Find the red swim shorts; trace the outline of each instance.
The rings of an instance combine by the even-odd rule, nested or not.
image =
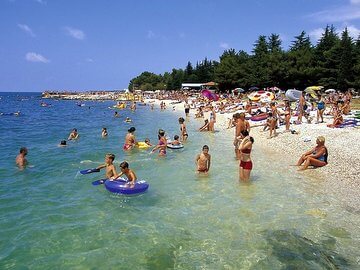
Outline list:
[[[252,161],[241,161],[240,163],[240,167],[242,167],[242,168],[247,170],[251,170],[253,166]]]

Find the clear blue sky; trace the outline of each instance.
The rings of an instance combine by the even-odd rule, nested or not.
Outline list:
[[[47,89],[65,90],[120,89],[127,88],[130,79],[138,75],[144,70],[159,74],[174,68],[184,68],[189,60],[194,64],[206,57],[212,60],[218,60],[224,49],[232,48],[251,52],[254,43],[259,35],[279,34],[283,42],[283,48],[287,49],[296,35],[305,30],[310,36],[314,44],[321,35],[323,28],[328,24],[333,24],[340,33],[347,26],[352,36],[357,37],[360,32],[360,0],[237,0],[148,0],[108,1],[72,0],[0,0],[0,91],[43,91]]]

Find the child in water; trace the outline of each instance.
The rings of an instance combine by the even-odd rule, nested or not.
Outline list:
[[[179,140],[179,136],[177,134],[176,136],[175,134],[174,139],[171,143],[173,145],[180,145],[181,144]]]
[[[105,164],[98,166],[97,169],[101,169],[106,168],[105,177],[108,179],[110,179],[117,175],[116,169],[113,163],[114,159],[115,159],[115,155],[110,153],[105,155]]]
[[[149,146],[153,146],[152,145],[149,138],[147,138],[143,141]]]
[[[209,147],[206,145],[204,145],[202,149],[202,153],[201,153],[196,156],[197,172],[200,173],[207,174],[210,168],[211,159],[211,155],[207,152],[209,152]]]
[[[125,161],[120,164],[121,173],[111,178],[111,180],[117,179],[118,178],[123,175],[125,175],[127,178],[129,182],[128,183],[131,189],[132,188],[133,188],[137,179],[137,177],[134,171],[130,169],[129,168],[129,164]]]

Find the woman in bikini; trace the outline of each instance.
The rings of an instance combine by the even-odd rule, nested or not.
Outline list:
[[[128,129],[128,132],[125,138],[125,142],[123,146],[123,150],[125,151],[129,151],[129,150],[133,149],[133,147],[137,144],[134,133],[136,129],[134,128],[136,127],[130,127],[132,128]]]
[[[216,122],[216,114],[213,106],[210,106],[210,111],[211,109],[210,115],[209,130],[210,131],[214,132],[214,125]]]
[[[252,149],[252,146],[254,141],[253,137],[250,137],[248,132],[249,131],[245,130],[240,133],[243,137],[243,139],[239,147],[239,149],[241,153],[240,159],[239,178],[242,181],[249,181],[250,177],[250,174],[253,166],[250,154]]]
[[[288,132],[290,131],[290,127],[291,111],[290,102],[288,101],[286,101],[285,106],[285,131]]]
[[[159,149],[159,156],[166,156],[166,153],[167,141],[165,137],[165,131],[161,129],[159,129],[158,135],[159,141],[157,145],[153,148],[152,152],[156,151],[155,150]]]
[[[178,120],[180,125],[181,137],[181,141],[184,142],[187,140],[188,136],[185,123],[184,124],[185,120],[183,117],[180,117]]]
[[[327,149],[324,144],[325,144],[325,138],[322,136],[318,136],[316,142],[317,143],[316,147],[305,153],[301,156],[297,163],[297,167],[298,166],[304,165],[298,170],[305,170],[311,165],[315,167],[321,167],[327,165],[327,161],[328,153]]]

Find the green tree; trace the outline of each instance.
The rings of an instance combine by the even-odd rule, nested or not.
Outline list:
[[[253,55],[251,58],[251,67],[252,67],[249,80],[252,85],[265,86],[269,86],[270,80],[269,75],[269,71],[267,67],[267,63],[269,59],[269,56],[268,45],[266,41],[266,36],[260,35],[257,41],[255,42],[253,51]]]
[[[287,80],[286,86],[290,88],[291,87],[302,89],[310,85],[313,85],[315,80],[313,77],[314,73],[313,58],[313,49],[310,40],[309,36],[306,35],[305,31],[302,31],[300,35],[295,37],[295,40],[293,41],[289,51],[287,55],[287,75],[285,79]]]
[[[353,87],[355,82],[355,73],[354,68],[356,61],[356,56],[354,50],[353,40],[349,35],[347,28],[345,28],[341,36],[341,40],[339,44],[339,52],[340,60],[338,74],[338,86],[337,84],[338,89],[343,89],[345,90],[350,87]]]

